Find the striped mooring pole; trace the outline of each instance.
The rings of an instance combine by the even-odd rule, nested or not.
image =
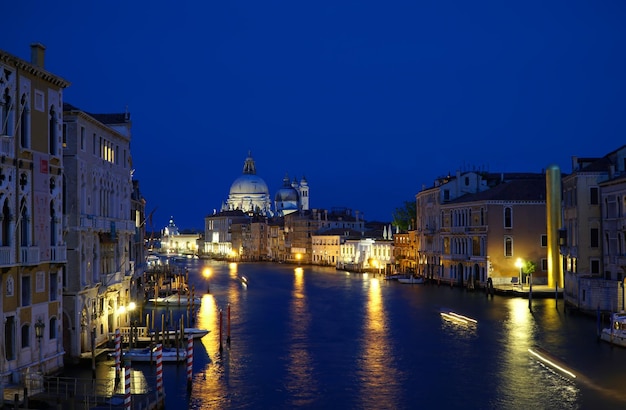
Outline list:
[[[162,344],[157,344],[156,349],[156,377],[157,391],[158,397],[163,397],[163,384],[162,361]]]
[[[130,373],[131,375],[130,363],[129,361],[125,361],[125,365],[124,369],[125,373],[125,387],[124,406],[124,410],[131,410],[131,386]]]
[[[193,339],[191,335],[188,335],[187,352],[186,358],[187,362],[187,389],[190,393],[192,389],[192,380],[193,358]]]
[[[121,364],[121,335],[120,330],[118,327],[115,332],[115,385],[117,386],[120,380]]]

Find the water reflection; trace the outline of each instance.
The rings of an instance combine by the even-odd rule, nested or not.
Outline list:
[[[397,400],[401,390],[401,383],[398,379],[399,375],[395,364],[388,353],[389,345],[387,320],[382,298],[380,281],[376,278],[368,280],[364,280],[364,285],[367,289],[366,311],[363,326],[363,334],[362,349],[359,362],[357,366],[361,391],[359,398],[361,402],[361,408],[397,408]]]
[[[317,388],[316,381],[313,375],[314,368],[309,350],[309,341],[308,332],[311,316],[307,304],[306,295],[304,289],[304,273],[302,267],[294,268],[294,284],[291,299],[290,313],[291,343],[289,343],[288,362],[286,388],[290,394],[292,406],[304,406],[309,405],[316,399],[317,393]]]

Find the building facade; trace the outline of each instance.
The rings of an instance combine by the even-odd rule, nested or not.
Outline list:
[[[137,203],[132,198],[136,192],[132,180],[130,148],[131,130],[130,114],[126,113],[112,114],[91,114],[69,104],[64,105],[64,133],[66,141],[64,152],[66,187],[67,218],[68,266],[63,287],[65,351],[69,359],[74,361],[92,352],[98,347],[107,343],[110,335],[116,328],[129,325],[130,317],[127,309],[133,301],[130,290],[130,282],[136,274],[134,261],[131,257],[131,253],[136,244],[136,234],[141,223],[137,214]],[[141,257],[142,253],[135,252],[135,256]]]
[[[64,240],[63,161],[62,110],[64,89],[70,85],[67,81],[46,71],[44,67],[45,46],[34,43],[31,47],[31,61],[27,62],[0,50],[0,207],[0,304],[4,326],[1,339],[0,374],[3,382],[20,379],[28,372],[51,372],[63,367],[63,301],[61,295],[66,263],[66,245]]]

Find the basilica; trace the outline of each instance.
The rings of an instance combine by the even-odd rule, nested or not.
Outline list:
[[[281,216],[301,210],[309,210],[309,188],[304,176],[299,182],[294,178],[292,182],[286,174],[283,180],[283,185],[275,194],[273,204],[268,187],[264,180],[257,175],[255,162],[250,152],[245,160],[242,174],[232,183],[227,201],[222,204],[220,212],[233,211],[241,211],[246,214],[266,217]]]

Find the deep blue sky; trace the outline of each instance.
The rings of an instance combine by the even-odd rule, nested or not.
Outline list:
[[[511,1],[494,0],[320,1],[96,1],[74,0],[55,2],[25,0],[4,2],[0,49],[30,61],[30,43],[39,42],[46,46],[46,69],[73,83],[65,92],[65,101],[93,113],[123,112],[127,105],[133,122],[132,156],[149,212],[154,210],[154,229],[162,228],[172,214],[180,228],[203,227],[203,218],[226,201],[231,183],[240,175],[249,149],[256,161],[257,172],[274,192],[281,187],[283,176],[306,177],[311,188],[311,208],[343,206],[364,212],[366,220],[390,221],[392,212],[439,176],[461,169],[481,168],[494,172],[539,172],[554,163],[565,173],[571,172],[571,156],[602,156],[626,143],[626,4],[623,0]]]

